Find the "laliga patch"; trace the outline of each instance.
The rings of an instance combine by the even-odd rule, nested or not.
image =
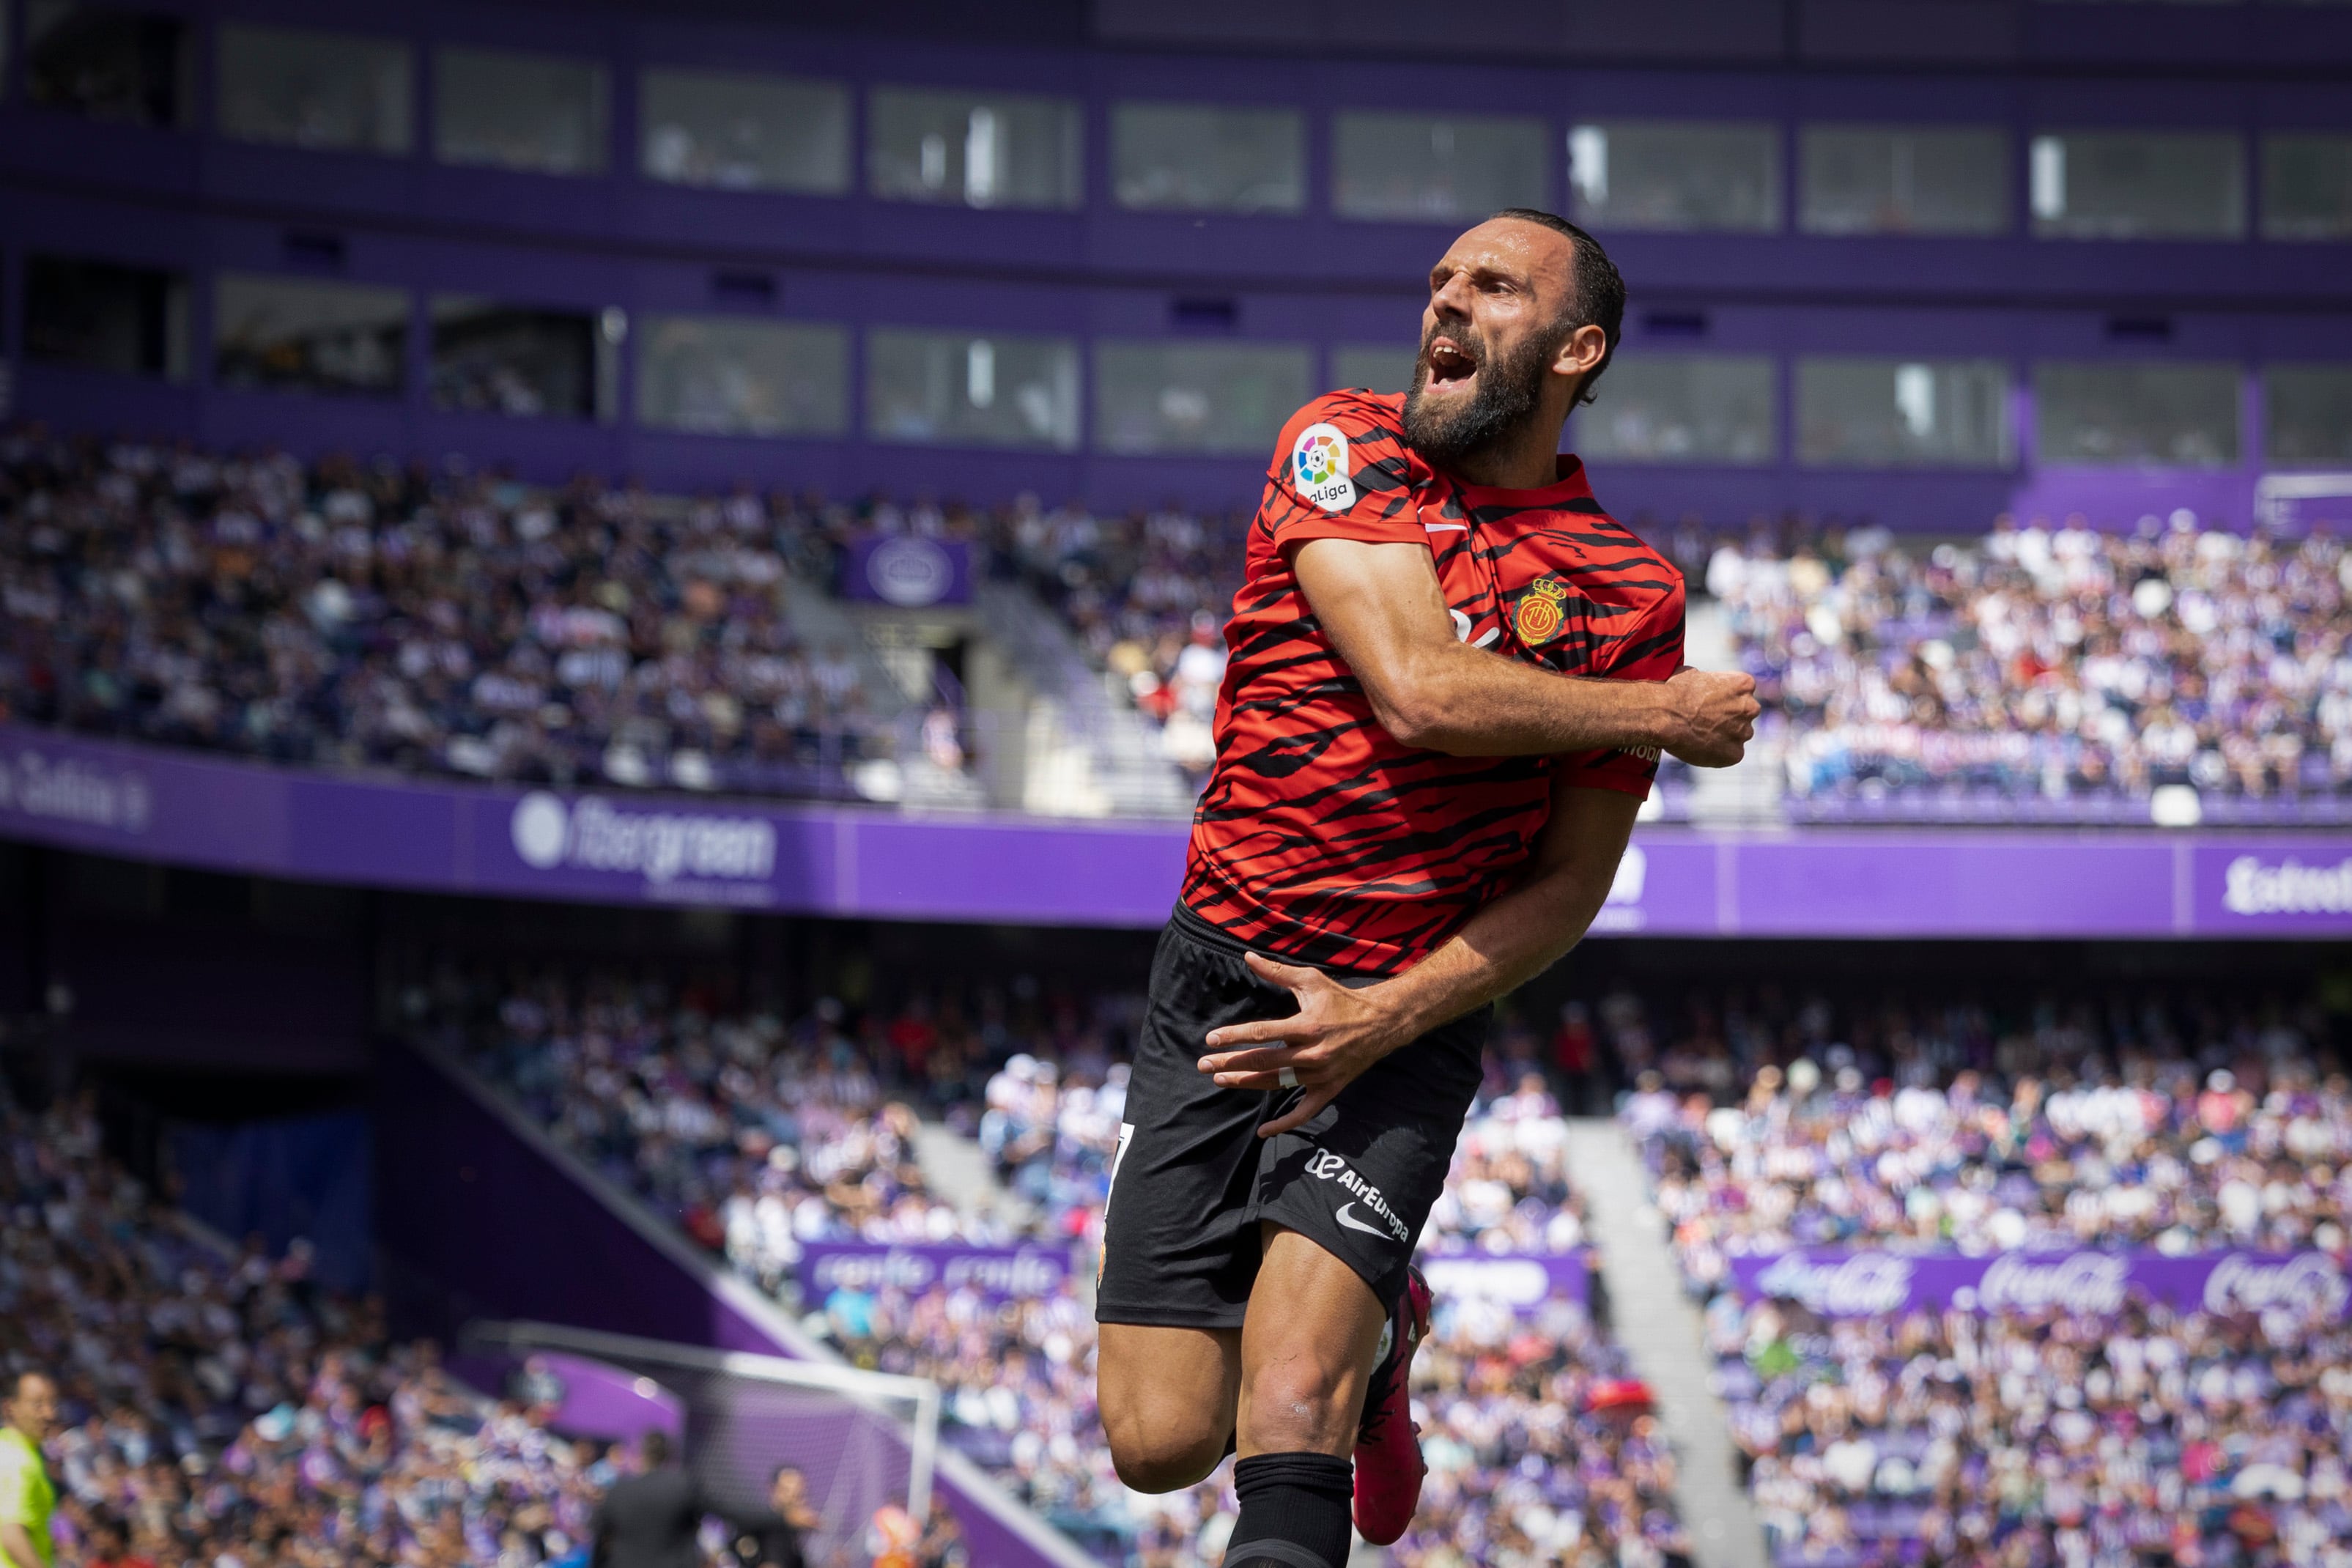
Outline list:
[[[1329,423],[1318,423],[1302,431],[1295,444],[1292,459],[1296,487],[1303,497],[1328,512],[1339,512],[1354,505],[1358,495],[1350,476],[1348,438]]]

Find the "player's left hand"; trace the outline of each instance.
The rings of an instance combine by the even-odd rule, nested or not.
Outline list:
[[[1229,1026],[1212,1031],[1205,1039],[1211,1050],[1196,1065],[1220,1087],[1275,1092],[1291,1087],[1280,1075],[1287,1068],[1302,1092],[1298,1104],[1283,1116],[1258,1128],[1261,1139],[1294,1129],[1316,1116],[1358,1075],[1421,1032],[1376,985],[1358,989],[1342,985],[1318,970],[1282,963],[1252,952],[1245,961],[1255,974],[1294,994],[1300,1010],[1291,1016]]]

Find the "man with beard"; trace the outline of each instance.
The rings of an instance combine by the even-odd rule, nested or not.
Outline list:
[[[1350,1525],[1384,1545],[1409,1525],[1423,1474],[1405,1386],[1430,1300],[1410,1258],[1476,1088],[1491,1001],[1546,968],[1580,937],[1603,901],[1662,750],[1701,766],[1736,763],[1758,712],[1749,679],[1682,669],[1684,589],[1677,573],[1602,510],[1559,439],[1570,408],[1591,395],[1618,339],[1624,285],[1598,243],[1557,216],[1511,208],[1465,234],[1434,267],[1412,391],[1402,397],[1351,391],[1318,398],[1286,426],[1251,535],[1216,719],[1217,762],[1197,811],[1183,889],[1159,947],[1111,1177],[1098,1301],[1098,1406],[1118,1473],[1130,1487],[1158,1492],[1199,1482],[1231,1451],[1242,1509],[1225,1556],[1234,1568],[1339,1568]]]

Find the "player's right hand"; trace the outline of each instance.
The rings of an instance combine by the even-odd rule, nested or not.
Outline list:
[[[1731,766],[1743,759],[1746,742],[1752,738],[1760,706],[1754,695],[1755,682],[1749,674],[1705,671],[1685,667],[1665,682],[1671,704],[1671,732],[1663,749],[1693,766],[1717,768]]]

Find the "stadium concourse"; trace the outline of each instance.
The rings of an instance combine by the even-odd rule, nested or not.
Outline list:
[[[1019,744],[1011,733],[979,736],[959,694],[942,688],[920,712],[887,720],[849,633],[814,647],[793,617],[824,596],[857,541],[905,532],[969,543],[990,580],[1021,585],[1156,733],[1161,763],[1197,788],[1211,757],[1209,735],[1246,517],[1172,510],[1102,517],[1076,506],[845,503],[789,489],[664,499],[590,479],[540,491],[467,471],[68,439],[24,426],[0,436],[0,715],[68,729],[333,767],[376,767],[488,779],[850,798],[859,761],[921,756],[951,773],[968,773],[975,747]],[[2352,821],[2352,558],[2326,530],[2293,538],[2206,526],[2179,510],[2122,531],[2001,516],[1980,537],[1919,547],[1874,524],[1760,520],[1738,535],[1635,521],[1684,566],[1700,626],[1759,680],[1767,712],[1748,775],[1765,774],[1766,810],[1797,823],[1901,822],[2328,826]],[[1659,787],[1666,816],[1691,814],[1690,772],[1669,761]]]

